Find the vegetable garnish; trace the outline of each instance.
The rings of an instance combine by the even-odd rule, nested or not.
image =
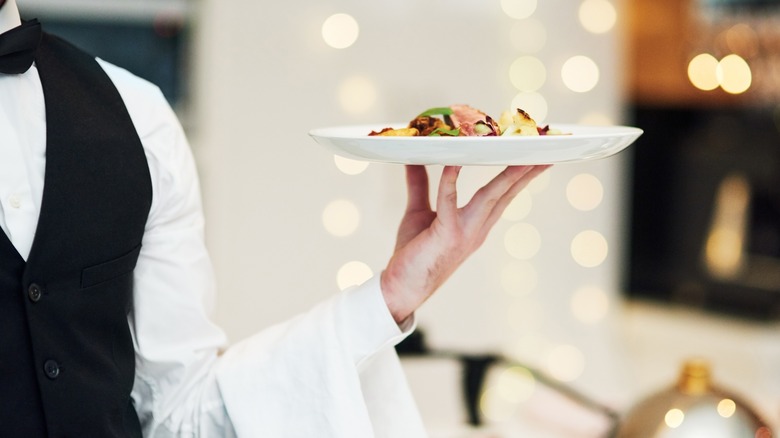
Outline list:
[[[460,128],[452,129],[435,128],[428,136],[459,136],[460,134]]]
[[[435,107],[437,108],[432,108],[425,111],[416,117],[421,117],[439,115],[445,116],[453,114],[453,110],[449,107]]]
[[[447,136],[451,137],[464,136],[490,137],[495,136],[520,136],[561,135],[560,131],[552,129],[548,126],[540,127],[526,112],[518,107],[514,112],[504,111],[498,121],[495,120],[485,113],[467,105],[454,105],[447,107],[436,107],[426,110],[409,122],[406,127],[397,129],[387,127],[377,132],[373,131],[368,134],[372,136],[427,136],[438,137]]]

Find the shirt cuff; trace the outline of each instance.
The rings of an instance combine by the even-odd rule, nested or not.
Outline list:
[[[353,358],[358,368],[375,353],[385,348],[394,347],[412,333],[416,327],[416,318],[413,314],[400,323],[396,323],[389,310],[382,294],[380,283],[380,276],[375,276],[362,284],[348,289],[344,292],[341,304],[344,317],[341,321],[343,333],[349,340]]]

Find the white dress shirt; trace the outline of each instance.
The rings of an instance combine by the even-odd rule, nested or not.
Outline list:
[[[358,437],[423,437],[425,433],[393,347],[413,329],[413,319],[399,328],[387,310],[377,277],[356,288],[339,293],[300,316],[256,334],[218,354],[226,345],[226,335],[208,319],[216,296],[212,267],[204,244],[202,208],[195,162],[179,122],[158,88],[120,68],[98,60],[121,94],[142,142],[151,173],[153,200],[135,273],[134,309],[129,318],[136,354],[136,378],[132,396],[146,436],[163,437]],[[43,191],[46,150],[46,126],[43,94],[35,65],[23,75],[0,75],[0,226],[25,260],[33,241]],[[0,8],[0,33],[20,23],[14,0]]]

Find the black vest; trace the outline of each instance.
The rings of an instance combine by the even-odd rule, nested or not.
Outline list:
[[[142,145],[118,91],[94,58],[53,36],[44,34],[36,59],[45,97],[47,129],[45,182],[39,221],[30,254],[26,264],[5,235],[0,233],[0,428],[0,437],[141,437],[140,425],[130,397],[134,379],[135,354],[126,316],[132,309],[132,274],[137,260],[152,197],[151,178]]]

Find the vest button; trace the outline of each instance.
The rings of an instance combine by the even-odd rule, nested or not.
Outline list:
[[[33,302],[38,302],[42,296],[42,288],[33,282],[28,288],[28,295],[29,299]]]
[[[58,363],[54,360],[49,360],[45,361],[44,366],[44,371],[47,377],[51,379],[55,379],[59,376],[60,372],[60,368]]]

